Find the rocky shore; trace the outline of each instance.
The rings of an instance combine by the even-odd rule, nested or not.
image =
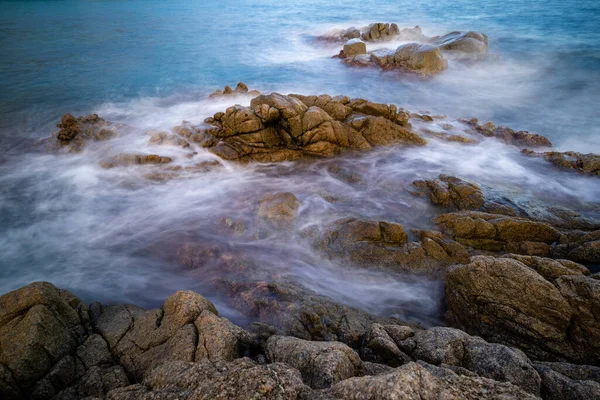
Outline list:
[[[251,321],[242,328],[221,317],[212,302],[198,293],[181,290],[165,300],[161,308],[147,310],[131,304],[85,304],[72,294],[49,283],[37,282],[0,296],[0,397],[4,399],[333,399],[587,399],[600,398],[600,277],[589,270],[600,264],[600,221],[568,209],[549,205],[533,210],[489,196],[486,188],[462,177],[442,175],[414,181],[408,190],[416,200],[432,204],[431,225],[408,229],[398,222],[353,215],[298,225],[300,209],[310,207],[290,191],[263,193],[252,216],[215,218],[215,229],[227,236],[256,242],[275,235],[304,244],[321,257],[353,268],[400,273],[444,281],[445,325],[429,327],[343,305],[296,283],[285,274],[285,268],[267,277],[255,273],[258,262],[242,252],[193,240],[174,241],[176,262],[200,273],[204,281]],[[470,120],[454,120],[346,96],[259,94],[241,83],[210,95],[221,100],[252,95],[249,106],[233,105],[198,124],[185,122],[169,131],[148,131],[147,146],[134,153],[121,153],[101,146],[127,134],[127,127],[109,122],[95,114],[85,117],[63,116],[56,136],[44,141],[45,148],[60,153],[79,153],[95,146],[103,148],[101,168],[138,170],[155,183],[224,168],[228,164],[312,162],[352,153],[358,155],[386,146],[405,153],[438,141],[466,147],[487,139],[514,149],[515,157],[545,160],[570,173],[600,176],[600,155],[552,152],[552,143],[542,135]],[[404,31],[390,25],[340,33],[340,39],[377,41],[400,36],[419,36],[421,31]],[[360,189],[362,175],[350,167],[331,164],[326,168],[331,178]],[[484,40],[478,36],[454,33],[434,40],[451,50],[459,40]],[[213,161],[193,162],[200,152],[212,154]],[[334,206],[339,199],[323,193],[323,199]],[[164,149],[177,149],[177,155],[160,155]]]

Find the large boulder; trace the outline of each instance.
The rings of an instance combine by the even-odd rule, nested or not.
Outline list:
[[[447,62],[443,57],[439,49],[430,45],[414,43],[410,43],[401,46],[396,49],[394,56],[394,65],[412,71],[425,75],[437,74],[447,68]]]
[[[448,272],[446,286],[446,297],[450,323],[470,333],[479,335],[490,341],[502,343],[520,348],[534,359],[567,359],[575,362],[595,364],[600,363],[598,341],[600,331],[596,311],[600,304],[600,282],[585,276],[579,268],[571,269],[547,259],[548,266],[540,266],[543,260],[537,259],[501,258],[479,256],[473,257],[470,264],[456,267]]]
[[[308,341],[292,337],[280,336],[271,336],[266,343],[266,354],[272,362],[280,362],[285,363],[299,370],[303,377],[304,382],[311,387],[317,389],[326,388],[338,382],[362,373],[362,363],[357,353],[345,344],[337,342],[322,342]]]
[[[362,40],[358,39],[350,39],[344,46],[342,51],[344,58],[351,57],[362,54],[366,54],[367,50],[366,49],[366,44]]]
[[[575,171],[584,174],[595,176],[600,176],[600,155],[590,153],[586,154],[571,151],[567,152],[549,152],[539,153],[524,148],[521,153],[531,157],[540,157],[562,169]]]
[[[366,41],[374,42],[381,41],[387,41],[392,40],[396,38],[400,35],[400,30],[398,26],[394,23],[373,23],[367,27],[362,29],[361,38]]]
[[[574,379],[564,375],[553,369],[547,365],[536,363],[535,367],[542,379],[541,395],[544,400],[561,400],[565,399],[576,400],[583,400],[600,398],[600,384],[596,381],[584,379]]]

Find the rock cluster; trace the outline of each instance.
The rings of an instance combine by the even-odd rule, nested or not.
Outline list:
[[[553,362],[533,362],[523,353],[506,345],[491,343],[453,328],[433,328],[425,330],[388,321],[372,322],[359,328],[358,340],[348,344],[337,341],[315,341],[276,334],[273,329],[249,332],[218,316],[212,303],[195,292],[181,291],[168,298],[160,309],[147,310],[131,305],[103,305],[95,303],[86,308],[76,297],[47,283],[34,283],[0,297],[0,394],[3,399],[33,398],[38,399],[104,398],[116,400],[143,399],[249,398],[264,399],[378,399],[417,398],[496,399],[563,398],[586,399],[600,395],[600,368]],[[497,312],[491,322],[507,315]]]
[[[233,89],[229,86],[225,86],[223,90],[217,90],[210,94],[209,98],[215,98],[227,96],[244,95],[253,96],[257,96],[261,94],[258,90],[249,90],[248,86],[242,82],[238,82],[235,89]]]
[[[533,147],[553,147],[552,143],[544,136],[526,131],[515,131],[507,127],[496,127],[491,121],[481,125],[476,118],[468,120],[460,120],[464,123],[473,129],[472,130],[486,137],[494,137],[506,143],[518,146]]]
[[[110,126],[104,119],[100,118],[97,114],[93,114],[76,118],[72,115],[67,113],[61,119],[61,123],[56,125],[60,129],[56,136],[58,146],[66,149],[71,152],[77,152],[82,150],[88,142],[95,141],[100,141],[110,139],[118,134],[115,128]]]
[[[207,121],[212,127],[202,129],[199,133],[212,140],[207,139],[206,146],[213,153],[224,159],[234,161],[244,161],[275,162],[287,160],[294,160],[304,157],[326,157],[338,154],[346,150],[366,150],[376,146],[396,144],[411,145],[425,145],[426,141],[410,130],[407,113],[393,105],[374,103],[361,99],[352,100],[347,97],[284,95],[274,94],[255,97],[251,102],[250,107],[234,106],[227,109],[225,113],[219,112]]]

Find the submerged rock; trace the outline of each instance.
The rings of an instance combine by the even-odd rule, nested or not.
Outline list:
[[[217,90],[208,97],[212,98],[216,98],[226,96],[243,95],[258,96],[262,93],[256,90],[249,90],[248,86],[242,82],[239,82],[234,90],[229,86],[225,86],[223,90]]]
[[[267,222],[272,226],[281,229],[290,229],[294,226],[298,211],[301,204],[297,197],[286,191],[285,193],[279,193],[269,194],[263,197],[259,202],[257,212],[257,216],[261,219]]]

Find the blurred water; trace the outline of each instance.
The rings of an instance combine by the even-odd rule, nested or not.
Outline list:
[[[524,160],[515,150],[490,140],[468,148],[436,142],[408,153],[386,148],[347,162],[360,171],[368,185],[357,189],[330,178],[324,163],[298,169],[294,164],[275,167],[241,167],[229,164],[224,170],[161,184],[141,184],[136,171],[100,169],[101,148],[70,157],[32,153],[29,144],[54,132],[61,115],[68,112],[78,115],[96,112],[110,121],[127,123],[133,131],[110,146],[123,149],[144,149],[147,129],[168,129],[183,120],[198,122],[227,105],[204,100],[212,90],[241,81],[262,91],[344,94],[447,115],[451,118],[474,117],[547,135],[559,149],[600,153],[600,4],[596,1],[378,1],[375,6],[363,1],[133,1],[12,1],[0,3],[0,189],[0,293],[42,278],[71,289],[88,300],[134,301],[142,305],[156,305],[174,290],[185,288],[203,290],[202,276],[185,270],[149,249],[191,234],[239,248],[258,246],[267,271],[286,270],[307,286],[353,306],[392,315],[408,305],[421,309],[420,319],[437,312],[440,299],[438,282],[413,282],[401,276],[345,269],[320,259],[301,244],[279,239],[255,244],[223,238],[211,231],[216,215],[251,215],[258,198],[267,191],[291,190],[304,202],[299,224],[328,220],[333,215],[354,215],[391,220],[412,228],[429,224],[430,207],[405,193],[411,181],[450,172],[514,194],[515,198],[557,201],[584,210],[600,197],[597,180],[554,171],[539,160]],[[492,59],[472,66],[454,63],[440,76],[424,79],[373,70],[347,68],[331,57],[339,48],[313,45],[311,37],[336,27],[362,26],[375,21],[397,22],[402,28],[419,25],[431,36],[455,30],[479,30],[489,35]],[[347,199],[334,210],[318,194],[329,191]]]

